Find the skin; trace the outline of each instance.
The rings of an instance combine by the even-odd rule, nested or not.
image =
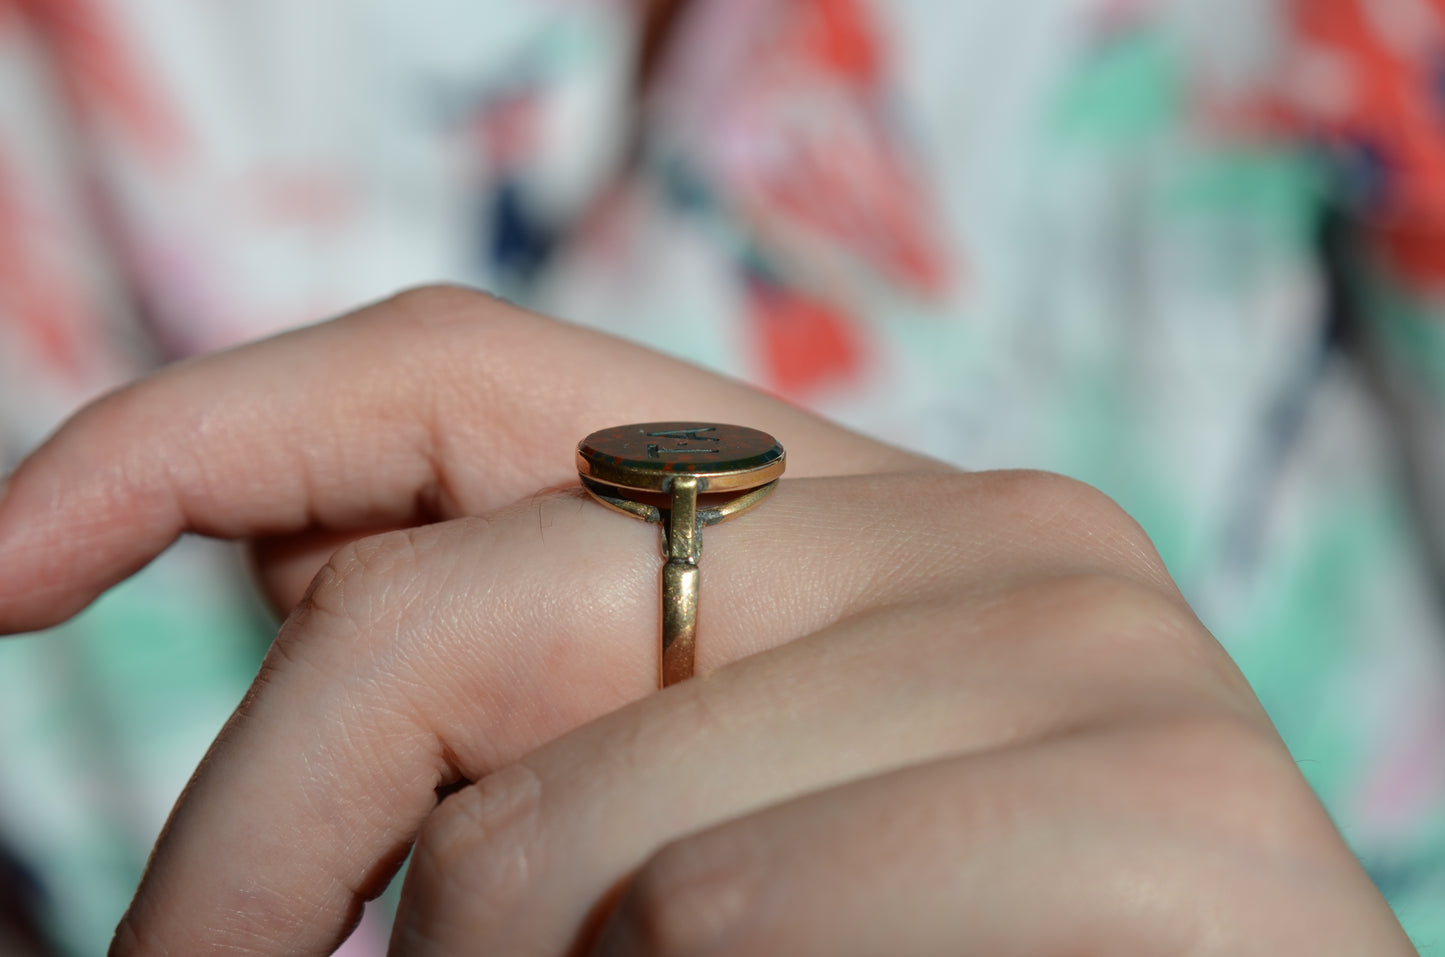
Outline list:
[[[1142,531],[1106,497],[1074,481],[1034,472],[964,474],[850,433],[743,386],[614,340],[534,316],[479,294],[444,288],[415,291],[323,325],[163,371],[84,410],[17,470],[0,505],[0,630],[26,631],[62,621],[188,530],[250,542],[263,588],[287,618],[253,686],[179,800],[114,943],[112,954],[326,954],[336,947],[411,851],[392,953],[617,954],[1413,954],[1411,945],[1306,785],[1235,666],[1190,612]],[[789,475],[754,513],[706,530],[698,678],[656,693],[658,531],[589,502],[576,486],[571,454],[578,437],[610,424],[663,419],[731,421],[769,430],[789,449]]]

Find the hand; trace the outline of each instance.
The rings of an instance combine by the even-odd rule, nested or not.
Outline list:
[[[150,558],[184,528],[251,541],[271,600],[290,613],[254,687],[181,797],[116,941],[115,953],[327,953],[416,843],[392,946],[399,953],[850,953],[1411,953],[1408,942],[1304,783],[1233,665],[1188,611],[1141,531],[1101,495],[1066,479],[1034,473],[961,474],[859,437],[745,388],[638,349],[456,290],[423,290],[331,323],[163,372],[86,410],[19,469],[0,508],[0,627],[16,630],[53,623]],[[706,531],[698,678],[656,694],[657,530],[595,506],[575,486],[571,450],[582,434],[619,422],[685,418],[732,421],[769,430],[789,448],[790,475],[756,512]]]

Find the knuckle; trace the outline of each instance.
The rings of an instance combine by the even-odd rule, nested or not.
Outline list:
[[[477,782],[458,791],[440,803],[428,819],[420,835],[419,848],[424,848],[429,859],[449,870],[457,869],[476,859],[478,851],[503,841],[512,842],[530,836],[541,808],[542,786],[540,777],[525,764],[513,764],[487,775]]]
[[[1066,627],[1040,629],[1065,640],[1073,639],[1089,646],[1116,641],[1136,642],[1162,640],[1172,644],[1185,635],[1203,634],[1183,602],[1158,590],[1128,578],[1091,572],[1082,572],[1046,576],[1021,584],[1017,605],[1024,613],[1047,625],[1062,625]]]
[[[1014,502],[1025,508],[1059,512],[1086,510],[1103,511],[1117,508],[1107,496],[1088,484],[1059,473],[1033,469],[1016,469],[989,473],[996,484],[994,494],[1002,499]]]
[[[614,919],[626,930],[624,935],[642,957],[678,957],[730,950],[741,937],[753,936],[746,923],[761,892],[762,871],[733,844],[727,853],[717,854],[718,841],[703,836],[682,839],[664,846],[642,866],[626,891]]]
[[[395,346],[393,366],[416,381],[431,397],[434,441],[445,448],[451,437],[437,423],[451,420],[470,421],[479,403],[490,405],[510,401],[509,384],[523,381],[521,368],[536,358],[536,346],[531,340],[542,330],[551,326],[539,317],[484,291],[455,285],[437,284],[403,290],[377,307],[355,314],[355,321],[381,324],[380,338]],[[503,441],[511,424],[500,420],[494,423],[493,440]],[[526,444],[516,439],[518,449]]]
[[[352,620],[371,616],[394,588],[397,581],[414,575],[417,564],[417,538],[414,530],[407,529],[359,539],[343,546],[334,553],[315,578],[301,605],[309,610]]]
[[[1119,777],[1146,778],[1150,788],[1136,788],[1134,793],[1150,795],[1151,808],[1171,807],[1192,826],[1204,825],[1231,842],[1283,857],[1312,858],[1320,863],[1337,862],[1343,846],[1331,821],[1283,745],[1266,725],[1239,715],[1216,713],[1206,715],[1190,714],[1152,722],[1141,732],[1143,739],[1120,758]]]
[[[998,632],[1025,661],[1072,662],[1069,673],[1114,697],[1127,688],[1147,690],[1165,685],[1204,692],[1208,699],[1249,710],[1252,694],[1226,653],[1179,596],[1133,578],[1094,572],[1075,572],[1034,578],[1013,586],[1008,596],[1008,624]],[[1126,707],[1135,696],[1121,697],[1112,706]]]
[[[438,283],[413,287],[395,294],[384,303],[383,313],[393,320],[427,328],[459,322],[471,322],[481,317],[493,316],[501,312],[502,301],[483,291],[453,284]]]
[[[1093,564],[1102,560],[1105,565],[1156,582],[1168,577],[1150,539],[1136,521],[1108,495],[1088,484],[1056,473],[1032,470],[990,473],[986,480],[990,487],[992,516],[1013,526],[1041,532],[1040,543],[1054,549],[1066,544],[1074,555],[1084,554]]]
[[[542,780],[525,765],[515,764],[493,773],[443,800],[428,818],[417,839],[411,866],[420,899],[446,904],[465,900],[479,924],[498,925],[521,899],[539,865],[536,856],[540,851]]]
[[[315,650],[318,638],[335,637],[339,642],[321,642],[322,646],[341,644],[346,661],[358,661],[358,641],[387,639],[395,630],[383,626],[409,613],[418,604],[416,583],[422,574],[422,547],[418,529],[407,529],[359,539],[339,548],[314,577],[307,591],[281,628],[273,647],[281,658],[299,658],[302,649]]]

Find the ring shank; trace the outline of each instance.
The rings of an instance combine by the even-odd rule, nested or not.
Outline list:
[[[662,608],[662,626],[661,653],[659,657],[659,687],[666,687],[691,677],[694,671],[700,575],[699,567],[692,563],[670,560],[663,565],[661,594]]]

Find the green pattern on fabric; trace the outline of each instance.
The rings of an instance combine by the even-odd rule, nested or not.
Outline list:
[[[1232,652],[1310,782],[1328,806],[1335,805],[1358,777],[1360,736],[1347,708],[1330,706],[1341,699],[1331,693],[1345,671],[1340,665],[1359,655],[1360,614],[1354,586],[1360,565],[1391,561],[1399,541],[1392,535],[1394,503],[1366,493],[1316,512],[1302,539],[1281,547],[1271,567],[1262,570],[1254,607],[1242,619]],[[1316,695],[1300,695],[1301,688],[1319,689]],[[1310,601],[1297,600],[1300,595],[1312,596]]]
[[[1057,423],[1054,444],[1059,451],[1056,469],[1100,489],[1114,499],[1147,533],[1175,579],[1186,582],[1192,576],[1197,548],[1198,529],[1191,527],[1177,500],[1160,493],[1171,485],[1161,470],[1159,457],[1141,446],[1138,432],[1123,425],[1131,420],[1128,411],[1136,398],[1112,366],[1079,376],[1069,393],[1075,415]]]
[[[1062,95],[1047,118],[1048,127],[1061,141],[1104,145],[1143,139],[1175,124],[1180,114],[1183,95],[1182,73],[1178,56],[1165,39],[1155,33],[1139,32],[1110,41],[1071,74]]]
[[[1410,847],[1401,849],[1397,859],[1380,862],[1367,862],[1376,881],[1385,893],[1410,938],[1425,957],[1437,957],[1445,952],[1445,884],[1445,811],[1436,815],[1432,827],[1422,830]],[[1424,875],[1419,872],[1422,867],[1428,870]]]
[[[1160,198],[1161,214],[1188,223],[1209,223],[1228,228],[1244,217],[1253,231],[1276,240],[1283,249],[1296,252],[1311,250],[1325,191],[1325,179],[1317,163],[1308,155],[1295,149],[1263,147],[1247,149],[1192,150],[1181,156]]]
[[[1437,406],[1445,408],[1445,322],[1440,321],[1445,312],[1445,303],[1431,302],[1386,279],[1377,277],[1365,287],[1366,314],[1379,334],[1395,367],[1409,374],[1412,380],[1428,394]]]

